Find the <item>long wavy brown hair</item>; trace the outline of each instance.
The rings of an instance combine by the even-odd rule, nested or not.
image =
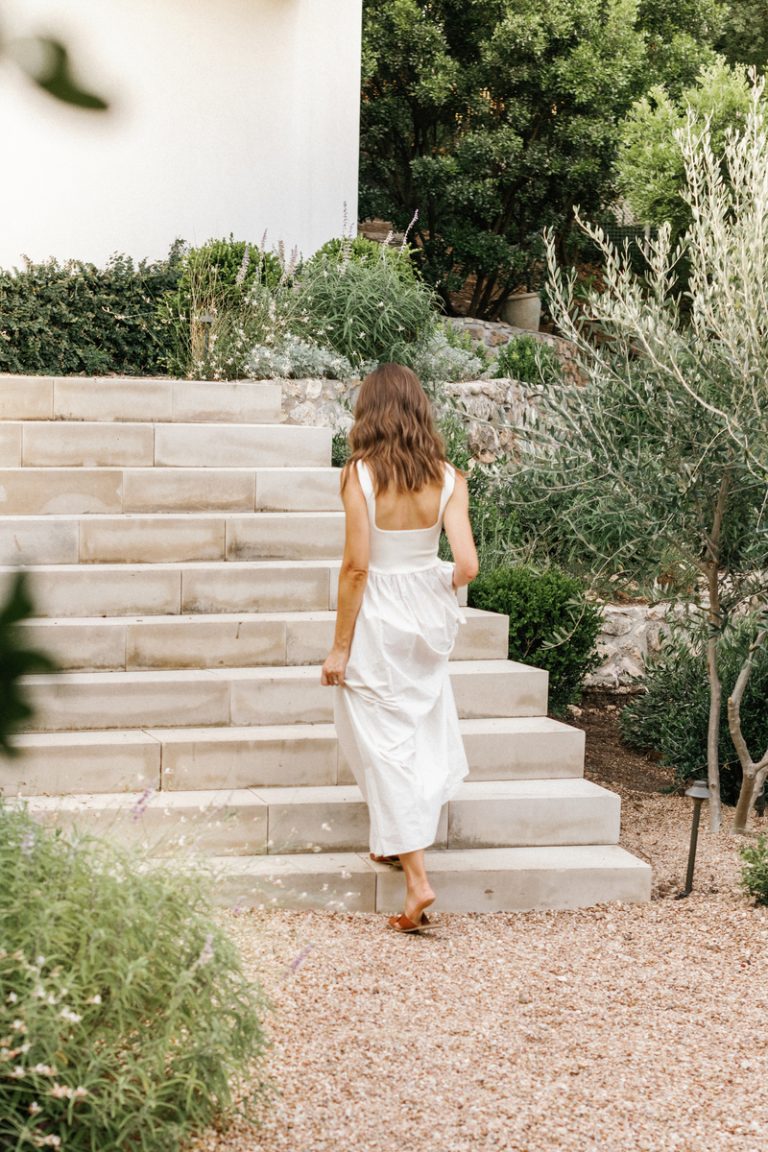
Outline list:
[[[350,469],[359,460],[365,461],[372,473],[375,493],[379,493],[394,485],[398,492],[418,491],[430,483],[442,484],[444,476],[445,446],[435,426],[431,404],[417,376],[407,367],[394,363],[383,363],[362,381],[354,412],[354,422],[349,434],[351,453],[341,477],[342,491],[348,478]]]

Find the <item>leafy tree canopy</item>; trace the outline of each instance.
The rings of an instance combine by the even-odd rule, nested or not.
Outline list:
[[[683,197],[686,180],[681,132],[686,123],[689,112],[694,114],[702,129],[708,122],[713,150],[717,153],[722,151],[728,131],[745,121],[750,105],[750,86],[744,66],[731,66],[721,58],[703,70],[695,84],[684,90],[676,101],[664,86],[657,86],[634,104],[622,127],[622,137],[617,162],[620,188],[636,217],[643,222],[658,225],[668,220],[677,235],[690,223],[690,207]]]
[[[716,43],[717,50],[731,63],[740,63],[764,69],[768,63],[768,6],[764,0],[732,0],[725,7],[721,32]]]
[[[666,69],[675,67],[674,84],[689,82],[710,57],[716,7],[711,0],[691,0],[667,9],[655,0],[552,0],[547,4],[529,0],[366,0],[364,11],[361,195],[361,214],[385,216],[404,228],[418,209],[416,238],[423,251],[423,271],[446,299],[471,276],[477,277],[471,312],[493,315],[514,287],[531,283],[540,249],[538,238],[543,227],[552,225],[562,237],[568,231],[574,202],[593,212],[612,196],[619,123],[634,99],[654,80],[668,79]]]

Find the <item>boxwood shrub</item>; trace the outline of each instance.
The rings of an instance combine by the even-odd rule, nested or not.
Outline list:
[[[586,600],[580,581],[554,567],[539,571],[530,567],[501,566],[481,574],[469,588],[469,605],[480,609],[507,614],[510,620],[508,650],[509,659],[546,669],[549,673],[549,710],[556,715],[562,715],[569,704],[579,700],[584,677],[601,662],[594,646],[602,623],[598,606]]]

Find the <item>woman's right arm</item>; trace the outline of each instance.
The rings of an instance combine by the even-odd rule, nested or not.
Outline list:
[[[466,479],[456,471],[454,490],[445,508],[443,524],[453,555],[455,567],[453,581],[454,587],[458,588],[471,582],[478,574],[478,559],[469,517],[468,489]]]

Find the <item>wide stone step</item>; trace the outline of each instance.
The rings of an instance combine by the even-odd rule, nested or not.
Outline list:
[[[42,617],[144,616],[219,613],[299,611],[326,611],[335,607],[339,562],[321,559],[316,561],[229,561],[141,564],[42,565],[29,569],[35,614]],[[0,595],[5,584],[17,569],[13,566],[0,566]]]
[[[339,470],[331,467],[251,468],[169,468],[165,467],[89,468],[78,467],[58,468],[0,468],[0,515],[14,516],[72,514],[232,511],[338,511],[342,508],[339,493]]]
[[[195,791],[94,794],[28,798],[29,813],[51,825],[75,827],[131,844],[140,843],[152,853],[169,853],[185,847],[206,855],[253,855],[366,850],[370,828],[366,806],[357,786],[319,786]],[[616,843],[619,833],[620,801],[617,795],[583,778],[559,780],[468,782],[460,786],[455,797],[443,807],[434,846],[447,849]]]
[[[275,382],[253,381],[220,382],[122,377],[75,377],[57,378],[38,376],[2,375],[0,379],[0,420],[133,421],[251,423],[281,422],[281,385]]]
[[[36,713],[29,730],[46,731],[87,730],[110,728],[326,723],[333,719],[333,689],[321,686],[318,666],[175,671],[76,673],[26,677],[24,681]],[[546,714],[548,674],[544,670],[508,661],[487,660],[452,662],[451,679],[459,715],[463,718],[533,716]]]
[[[156,513],[152,514],[3,516],[0,520],[0,558],[21,564],[164,563],[191,561],[340,558],[344,544],[344,517],[342,512],[255,512],[245,513],[207,512],[180,514]]]
[[[322,427],[270,424],[142,423],[31,421],[3,423],[0,439],[0,466],[6,468],[24,466],[40,467],[95,466],[246,467],[294,465],[298,459],[306,466],[329,466],[332,431]]]
[[[61,671],[116,671],[315,664],[322,663],[331,646],[335,627],[335,613],[329,612],[223,613],[212,615],[187,615],[37,619],[21,625],[31,645],[48,651]],[[459,629],[453,659],[505,659],[507,652],[508,617],[473,609],[465,609],[466,623]]]
[[[506,912],[587,907],[612,901],[643,902],[651,898],[651,867],[616,844],[493,848],[427,852],[427,868],[438,897],[430,912]],[[217,901],[224,906],[244,908],[249,907],[316,908],[336,911],[398,913],[403,909],[404,884],[401,872],[371,863],[366,853],[352,854],[312,853],[280,856],[222,857],[211,860]]]
[[[21,755],[11,760],[0,760],[0,788],[7,795],[132,792],[149,787],[171,791],[314,786],[355,783],[350,766],[340,754],[333,724],[303,724],[216,728],[189,728],[41,733],[25,734],[15,740]],[[460,726],[473,780],[551,779],[581,777],[584,763],[584,732],[544,716],[460,720]]]

